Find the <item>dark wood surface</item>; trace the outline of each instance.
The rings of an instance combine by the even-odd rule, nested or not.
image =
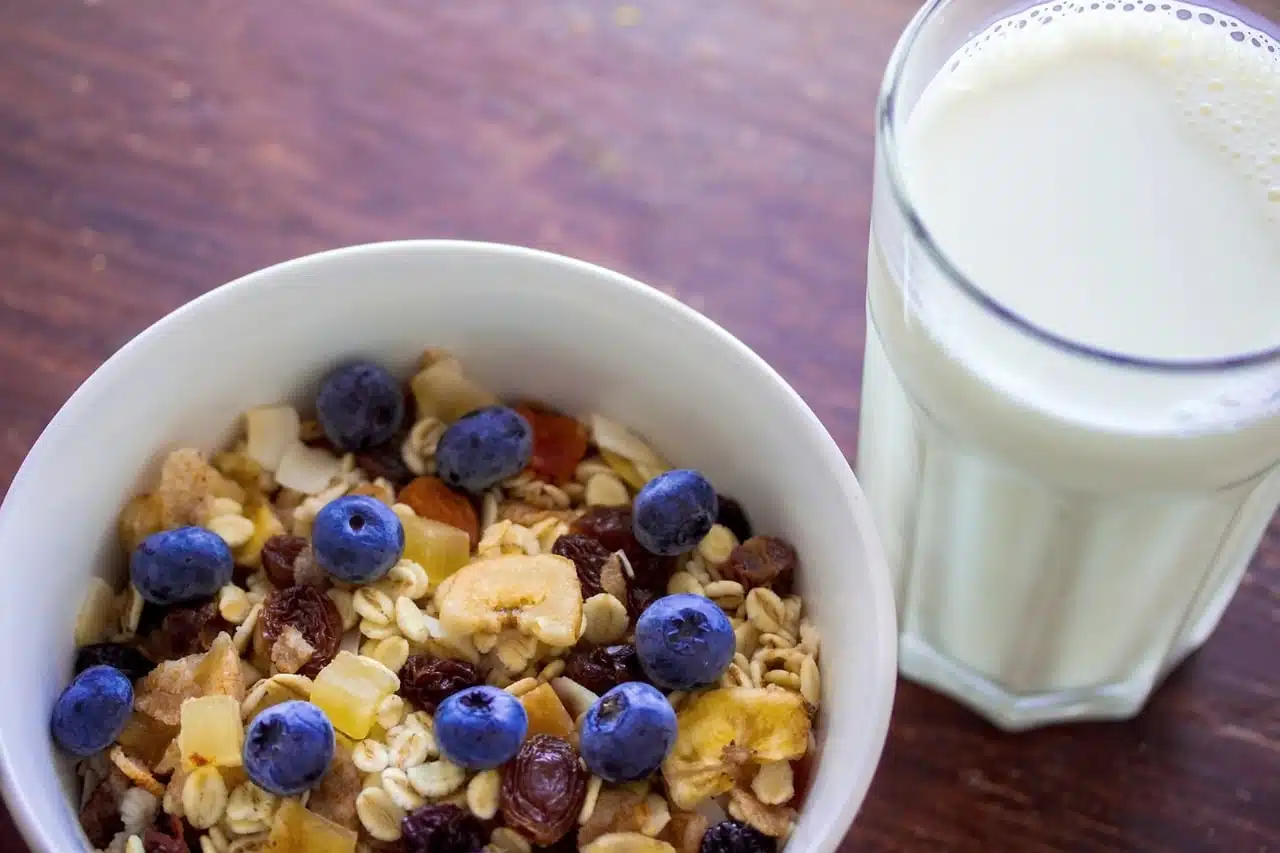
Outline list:
[[[0,7],[0,467],[6,483],[45,423],[79,382],[132,335],[199,292],[266,264],[335,245],[398,237],[451,236],[523,243],[586,258],[636,275],[677,295],[722,323],[783,370],[851,455],[856,433],[874,96],[891,46],[915,7],[911,0],[656,0],[629,5],[593,0],[7,0]],[[1280,613],[1280,530],[1275,530],[1214,640],[1165,686],[1139,721],[1004,736],[937,695],[903,684],[881,771],[845,851],[1280,853],[1280,658],[1274,646]],[[12,826],[0,825],[0,850],[23,850]]]

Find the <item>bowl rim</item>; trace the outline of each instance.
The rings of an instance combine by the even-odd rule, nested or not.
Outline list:
[[[400,253],[473,252],[566,267],[596,278],[678,314],[729,349],[780,389],[811,427],[866,544],[862,558],[871,577],[874,648],[872,652],[879,682],[865,692],[869,724],[862,729],[873,736],[875,759],[866,775],[848,788],[831,827],[840,827],[839,835],[826,834],[813,853],[831,853],[838,846],[864,800],[883,754],[896,689],[897,619],[887,560],[867,503],[849,462],[814,412],[789,383],[758,354],[718,324],[677,299],[634,278],[600,265],[548,251],[505,243],[450,239],[410,239],[362,243],[327,249],[277,262],[250,272],[207,291],[155,320],[101,363],[61,405],[23,459],[0,506],[0,547],[9,536],[9,502],[31,488],[37,472],[49,465],[57,436],[86,414],[82,410],[94,402],[95,388],[114,375],[130,370],[148,345],[181,319],[236,297],[245,289],[280,287],[285,273],[353,257]],[[28,801],[10,760],[12,735],[0,728],[0,790],[11,817],[26,843],[37,853],[57,850],[45,834],[40,809]]]

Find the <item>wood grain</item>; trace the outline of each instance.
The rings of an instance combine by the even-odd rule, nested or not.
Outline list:
[[[597,0],[422,2],[418,0],[9,0],[0,11],[0,411],[0,469],[7,483],[39,431],[75,386],[120,345],[164,313],[223,281],[280,259],[340,244],[408,236],[455,236],[528,244],[600,262],[660,286],[717,319],[780,368],[852,454],[856,427],[874,97],[892,43],[915,7],[905,0],[655,0],[623,6]],[[1003,736],[937,695],[903,684],[882,770],[844,850],[871,853],[1011,851],[1015,853],[1280,852],[1280,660],[1272,648],[1280,615],[1280,530],[1274,530],[1215,639],[1171,680],[1139,721]],[[12,826],[0,823],[0,850],[23,850]]]

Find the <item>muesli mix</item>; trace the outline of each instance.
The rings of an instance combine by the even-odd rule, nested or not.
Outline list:
[[[93,579],[76,625],[76,677],[54,705],[51,733],[60,747],[79,758],[81,824],[92,846],[113,853],[475,853],[532,853],[534,847],[588,853],[772,853],[794,826],[820,693],[818,634],[791,589],[798,554],[783,540],[754,534],[741,506],[692,469],[672,470],[641,438],[604,416],[576,419],[533,403],[505,405],[470,379],[450,353],[429,349],[407,387],[374,363],[346,363],[323,379],[310,420],[288,406],[264,406],[245,413],[243,438],[211,459],[190,448],[169,453],[153,491],[129,500],[118,523],[131,581],[121,593]]]

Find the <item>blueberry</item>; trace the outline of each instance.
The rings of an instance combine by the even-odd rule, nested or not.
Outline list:
[[[316,401],[317,417],[329,441],[339,449],[350,452],[367,450],[384,444],[393,438],[400,428],[405,412],[404,392],[395,378],[380,366],[365,361],[340,366],[323,380]]]
[[[648,482],[635,497],[633,513],[633,532],[638,542],[647,550],[655,554],[673,556],[694,549],[711,528],[717,516],[718,505],[716,492],[706,478],[696,471],[685,469],[667,471]]]
[[[316,706],[303,700],[290,700],[271,707],[257,715],[249,725],[246,733],[242,755],[245,772],[254,783],[264,790],[279,796],[296,796],[315,786],[327,770],[335,753],[335,735],[333,727],[326,715]]]
[[[721,608],[706,597],[692,594],[676,594],[661,598],[651,604],[638,619],[635,632],[635,642],[642,669],[656,685],[673,690],[686,690],[715,683],[727,668],[735,653],[736,640],[732,624]]]
[[[131,581],[143,599],[156,605],[167,606],[210,597],[231,581],[234,568],[234,560],[230,549],[222,538],[200,527],[183,527],[156,533],[144,540],[134,551],[130,560]]]
[[[123,731],[132,711],[134,692],[129,677],[113,666],[100,665],[90,667],[79,674],[57,699],[53,709],[51,727],[53,738],[62,748],[78,757],[86,757],[102,751],[114,743]]]
[[[405,535],[401,522],[390,508],[373,497],[362,495],[349,495],[337,499],[324,506],[315,517],[312,528],[312,546],[316,563],[336,579],[350,583],[368,583],[383,577],[399,560],[405,547]]]
[[[525,418],[509,407],[491,406],[467,414],[450,426],[439,440],[435,457],[439,476],[449,485],[477,495],[497,484],[518,474],[527,466],[531,457],[533,444],[532,428]]]
[[[580,732],[580,751],[587,768],[609,783],[623,783],[647,777],[659,767],[675,742],[677,731],[676,715],[669,702],[659,690],[642,682],[626,682],[608,691],[585,713]]]
[[[435,735],[441,753],[452,762],[468,769],[483,770],[497,767],[514,757],[519,749],[528,728],[528,718],[522,703],[511,694],[492,686],[482,685],[463,690],[448,697],[439,704],[434,717]]]

